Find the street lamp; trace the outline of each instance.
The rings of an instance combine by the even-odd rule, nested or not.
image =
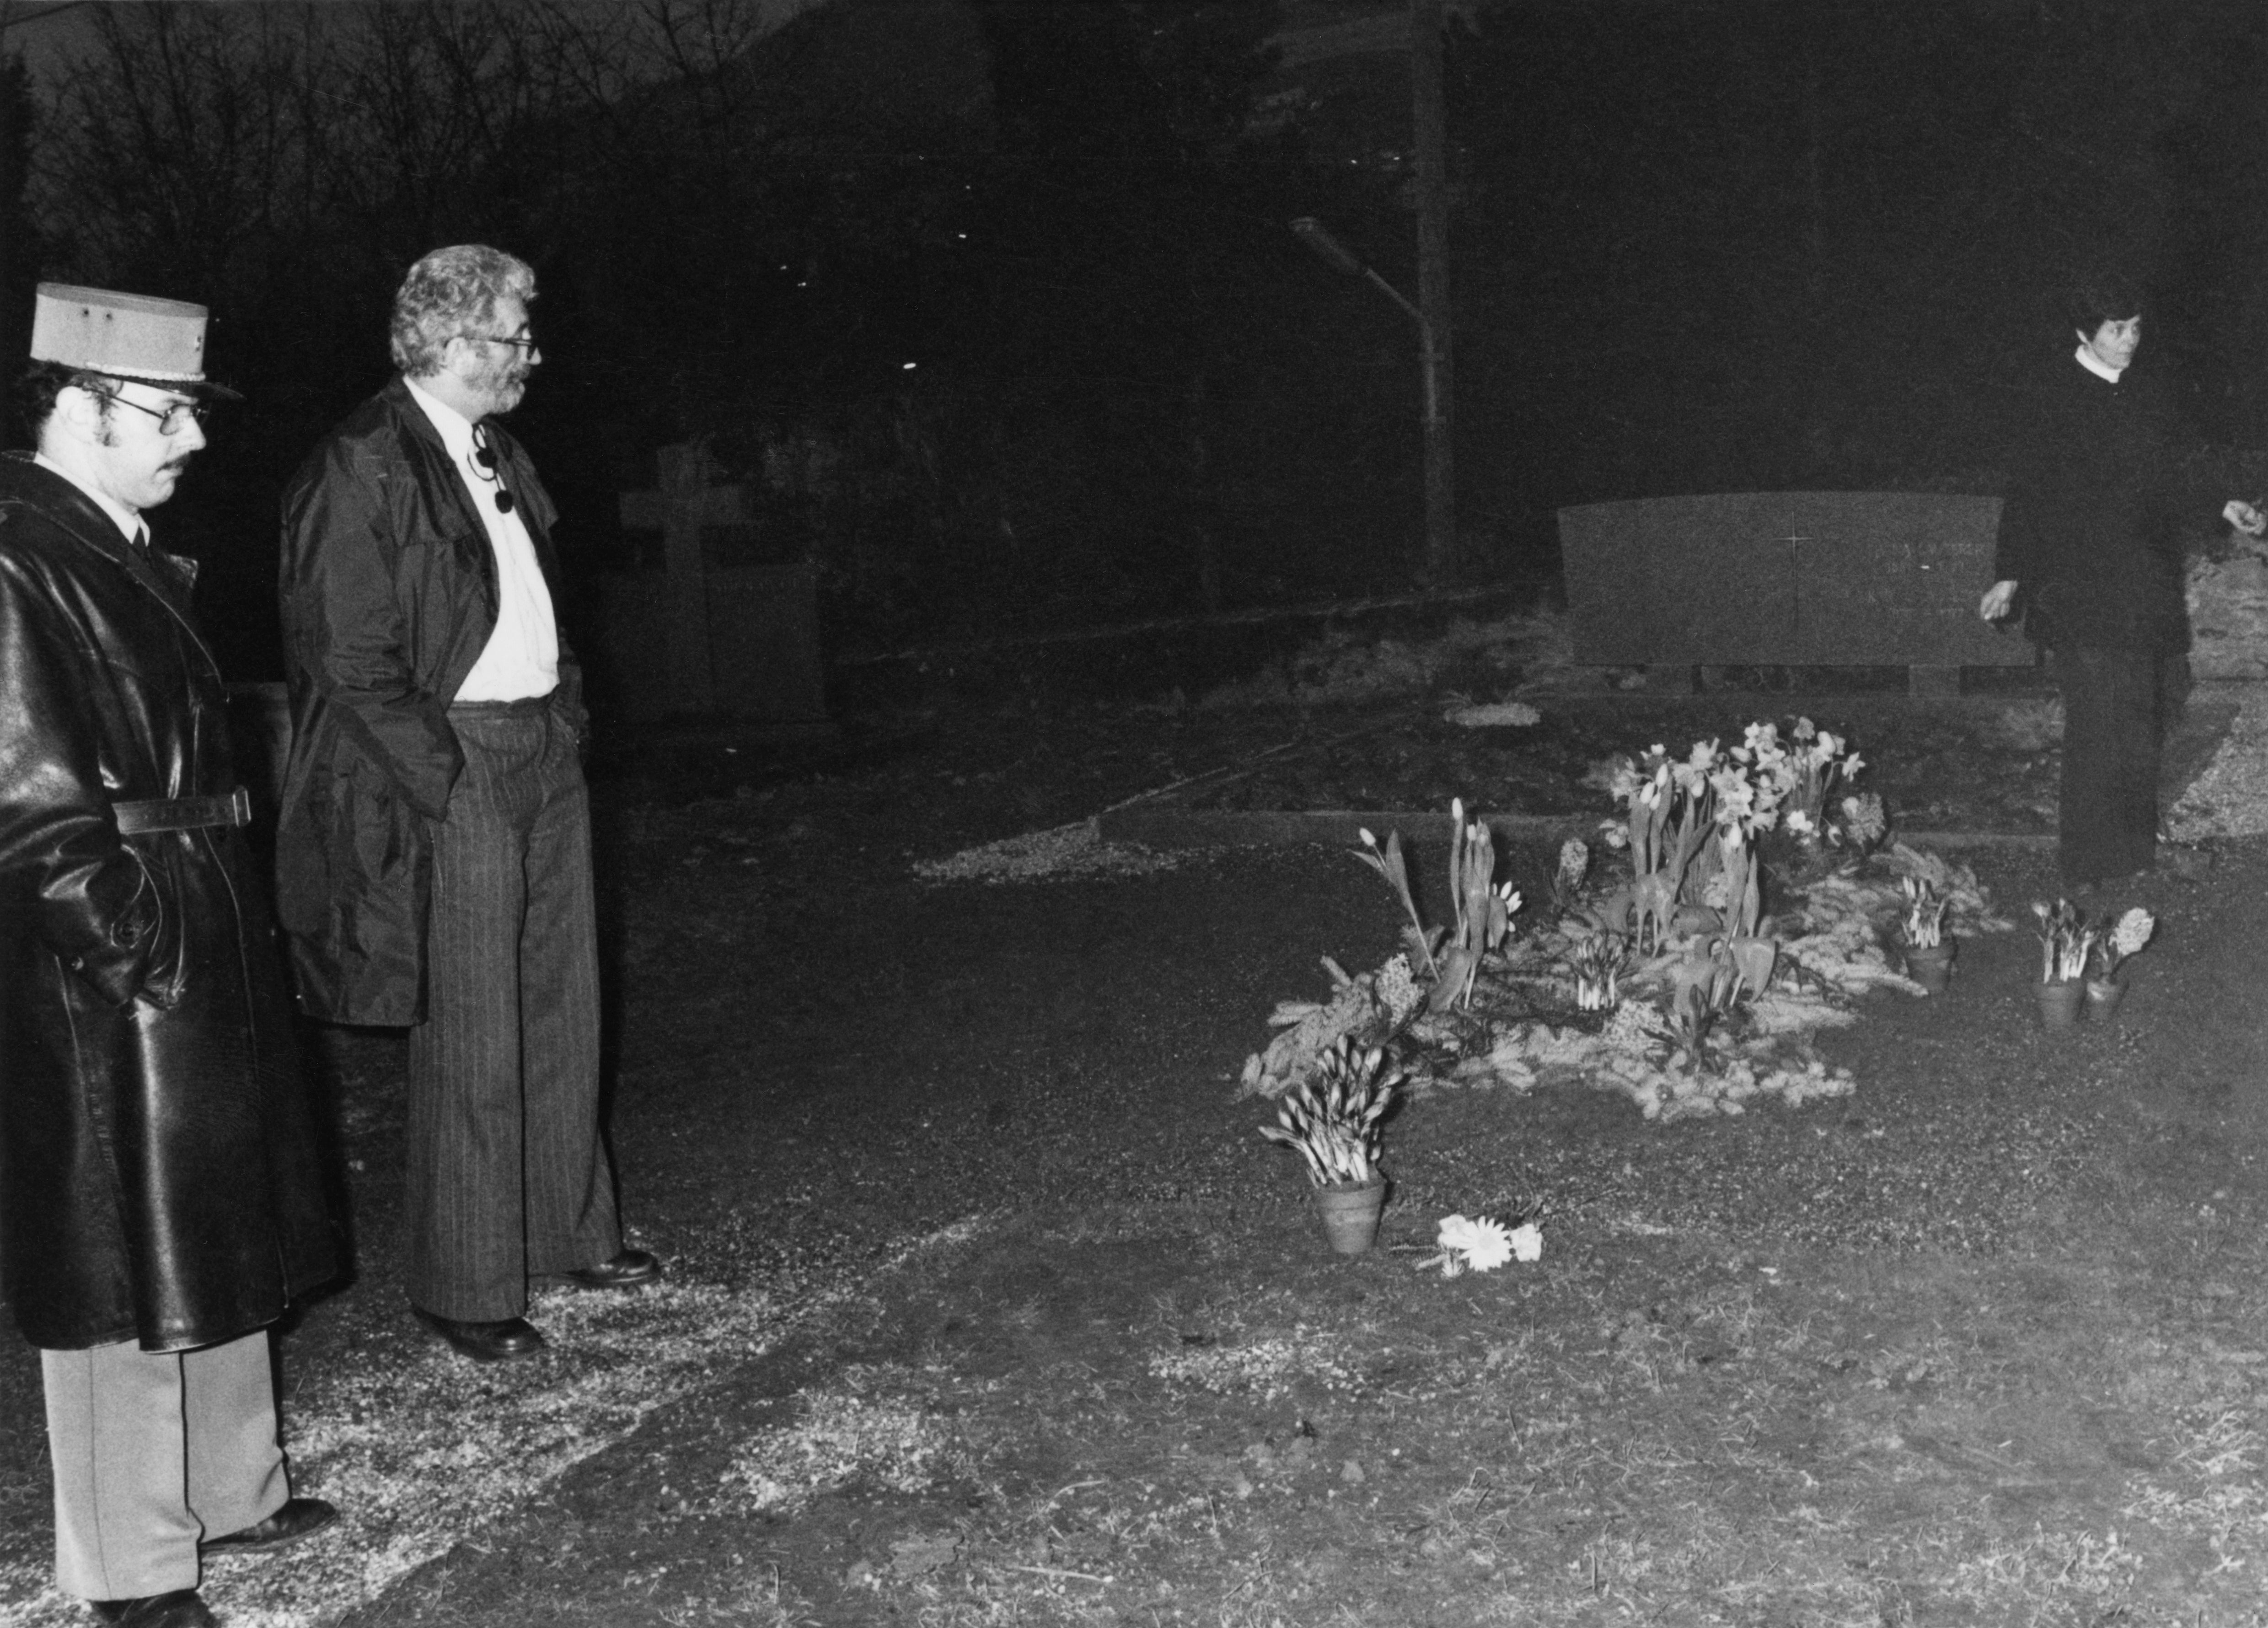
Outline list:
[[[1440,389],[1441,354],[1434,326],[1421,309],[1332,235],[1314,217],[1302,217],[1289,222],[1292,232],[1319,258],[1342,274],[1363,277],[1410,316],[1417,325],[1420,342],[1423,390],[1423,424],[1428,565],[1439,571],[1452,557],[1454,527],[1449,458],[1449,427]]]

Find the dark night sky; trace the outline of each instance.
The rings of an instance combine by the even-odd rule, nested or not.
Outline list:
[[[758,99],[772,120],[750,148],[689,144],[615,217],[577,217],[600,189],[546,176],[541,141],[467,179],[433,230],[492,236],[539,259],[559,350],[524,416],[602,556],[612,497],[660,439],[715,431],[755,468],[832,459],[828,490],[778,494],[777,522],[823,560],[837,625],[852,642],[1116,616],[1394,586],[1418,516],[1415,348],[1405,315],[1302,253],[1284,222],[1310,213],[1414,292],[1407,59],[1391,0],[1291,0],[1280,9],[1285,68],[1240,89],[1219,53],[1263,7],[1080,5],[990,0],[828,0],[760,54],[796,66]],[[2069,350],[2055,295],[2078,262],[2116,255],[2150,281],[2154,301],[2145,359],[2173,379],[2194,444],[2258,442],[2268,350],[2268,37],[2259,5],[1949,0],[1812,4],[1476,0],[1454,5],[1449,55],[1460,519],[1484,571],[1548,564],[1557,505],[1609,497],[1778,486],[1991,488],[1996,440],[2027,371]],[[239,431],[275,443],[234,464],[237,512],[207,527],[232,539],[261,527],[259,494],[308,431],[375,374],[386,268],[402,244],[347,246],[374,269],[314,319],[305,278],[257,298],[155,249],[130,271],[227,315],[276,411]],[[35,57],[88,36],[87,7],[9,30]],[[1248,138],[1191,134],[1233,89]],[[216,579],[259,582],[257,550]]]

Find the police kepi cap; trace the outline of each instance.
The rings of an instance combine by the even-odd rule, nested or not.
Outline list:
[[[122,292],[44,282],[37,287],[30,354],[32,361],[51,363],[190,394],[240,400],[239,394],[205,378],[204,342],[209,313],[203,306]]]

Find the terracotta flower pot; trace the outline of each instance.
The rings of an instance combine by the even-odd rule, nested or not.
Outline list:
[[[1931,995],[1940,994],[1946,991],[1955,954],[1955,940],[1944,939],[1935,946],[1906,947],[1904,952],[1907,973]]]
[[[2079,1021],[2086,995],[2085,983],[2077,980],[2036,983],[2035,987],[2043,1026],[2051,1031],[2069,1029]]]
[[[1317,1208],[1332,1249],[1343,1255],[1358,1255],[1371,1249],[1378,1232],[1387,1187],[1386,1180],[1381,1175],[1364,1184],[1320,1187],[1314,1190]]]
[[[2114,978],[2090,978],[2085,983],[2087,1016],[2096,1021],[2115,1021],[2126,986]]]

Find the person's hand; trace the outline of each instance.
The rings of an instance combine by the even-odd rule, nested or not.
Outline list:
[[[1998,622],[2008,617],[2019,584],[2013,578],[1994,583],[1981,598],[1978,613],[1986,622]]]
[[[2259,537],[2268,527],[2268,517],[2252,505],[2241,500],[2233,499],[2223,508],[2222,516],[2235,530],[2248,536]]]

